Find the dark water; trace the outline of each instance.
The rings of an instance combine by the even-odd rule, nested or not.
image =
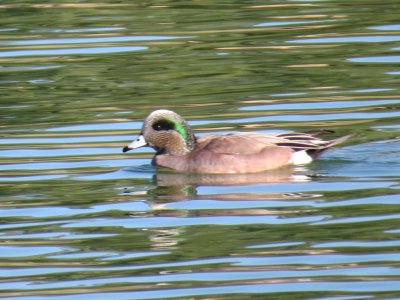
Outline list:
[[[400,20],[400,4],[396,1],[228,1],[72,2],[2,1],[0,5],[0,165],[0,221],[0,297],[23,300],[44,299],[311,299],[337,300],[354,299],[400,299]],[[330,129],[338,135],[354,134],[350,141],[308,166],[247,175],[191,175],[156,169],[150,165],[151,150],[146,148],[124,155],[120,149],[139,132],[142,119],[151,111],[159,108],[173,109],[187,118],[198,134],[244,131],[278,131]]]

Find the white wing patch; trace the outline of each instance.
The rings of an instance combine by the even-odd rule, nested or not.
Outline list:
[[[312,157],[310,155],[306,154],[308,153],[304,150],[300,151],[297,151],[293,153],[291,159],[291,163],[295,165],[302,165],[307,164],[313,161]]]

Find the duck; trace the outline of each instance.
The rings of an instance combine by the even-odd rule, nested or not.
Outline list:
[[[349,136],[344,136],[330,140],[322,140],[319,136],[326,133],[334,133],[329,130],[312,131],[301,133],[294,132],[284,133],[238,132],[220,135],[214,134],[196,137],[188,123],[185,119],[175,112],[167,109],[160,109],[152,112],[146,117],[138,137],[122,149],[124,153],[131,150],[147,146],[152,147],[156,152],[152,160],[152,164],[157,166],[175,170],[180,172],[218,174],[253,173],[276,169],[290,165],[304,165],[310,163],[325,151],[347,140]]]

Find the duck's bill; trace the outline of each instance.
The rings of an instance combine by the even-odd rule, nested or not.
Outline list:
[[[122,150],[124,153],[126,152],[140,147],[147,146],[147,143],[144,138],[143,135],[139,135],[135,140],[123,148]]]

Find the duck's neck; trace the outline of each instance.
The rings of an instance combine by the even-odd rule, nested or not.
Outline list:
[[[196,138],[189,126],[185,125],[187,126],[182,125],[182,128],[177,128],[173,131],[167,136],[158,137],[157,142],[158,147],[154,147],[158,154],[164,154],[178,156],[183,156],[188,154],[195,148],[196,142]]]
[[[186,131],[185,148],[190,152],[194,149],[196,142],[196,138],[191,129],[189,126],[187,126]]]
[[[187,127],[185,131],[185,137],[180,131],[179,134],[179,141],[175,141],[174,146],[170,148],[169,152],[170,154],[180,156],[185,155],[191,152],[195,147],[196,142],[196,138],[189,127]]]
[[[180,122],[175,123],[175,129],[176,131],[179,135],[181,140],[179,144],[180,144],[179,151],[176,147],[173,155],[185,155],[189,153],[194,149],[196,142],[196,138],[191,129],[187,121],[182,118],[181,118]]]

